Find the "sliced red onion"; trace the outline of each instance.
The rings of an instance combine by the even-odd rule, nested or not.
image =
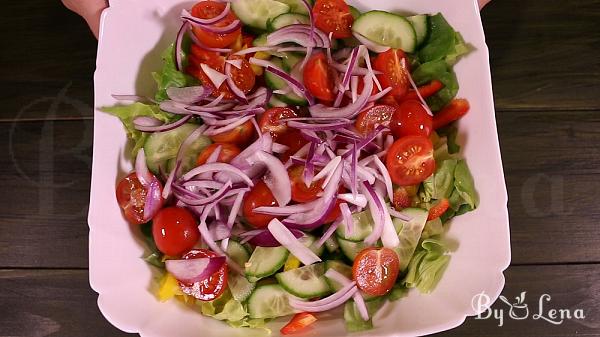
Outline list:
[[[258,59],[253,57],[252,56],[249,60],[249,63],[255,65],[267,68],[267,67],[271,67],[275,69],[279,69],[275,64],[267,60]]]
[[[328,184],[335,169],[340,163],[342,159],[340,156],[336,156],[318,173],[314,176],[313,180],[317,181],[323,178],[327,178],[323,181],[322,187],[326,186]]]
[[[351,75],[356,76],[363,76],[370,73],[369,69],[363,68],[364,67],[355,66],[354,70],[352,71]],[[345,72],[347,69],[347,65],[345,65],[341,63],[334,62],[330,65],[339,72]],[[380,74],[382,73],[376,70],[373,70],[372,73],[375,74]],[[341,86],[341,81],[340,84]]]
[[[261,230],[260,233],[254,235],[249,238],[248,242],[256,246],[267,247],[278,247],[282,245],[273,235],[269,230]],[[303,237],[305,233],[299,230],[292,229],[290,231],[294,237],[298,239]]]
[[[427,103],[423,98],[419,91],[417,86],[413,79],[411,73],[410,75],[410,71],[408,71],[407,74],[409,76],[407,76],[413,88],[426,111],[430,116],[433,116],[433,114],[429,107]],[[406,69],[407,68],[405,59],[403,57],[401,61],[402,63],[402,67]]]
[[[318,301],[310,302],[305,302],[299,301],[295,299],[290,299],[290,305],[294,308],[306,312],[321,312],[330,310],[339,306],[343,304],[355,295],[354,294],[358,292],[358,288],[356,286],[354,281],[349,288],[345,287],[341,289],[337,292],[330,296]],[[317,302],[324,303],[316,305]]]
[[[232,184],[229,180],[222,188],[213,194],[207,197],[200,197],[192,198],[188,195],[183,195],[178,192],[180,191],[176,189],[174,192],[176,197],[181,201],[188,205],[195,206],[203,206],[220,200],[225,197],[227,193],[231,190]]]
[[[257,47],[252,47],[244,49],[241,50],[233,54],[236,55],[245,55],[253,53],[271,51],[277,48],[273,46],[255,46]]]
[[[210,226],[209,230],[213,236],[213,237],[216,241],[220,241],[230,237],[231,233],[231,228],[230,228],[224,223],[220,221],[216,221]]]
[[[200,223],[198,227],[201,235],[201,239],[206,243],[211,250],[220,256],[226,255],[220,247],[216,243],[209,230],[205,221],[205,218],[208,214],[210,208],[206,208],[203,212]]]
[[[289,146],[277,143],[273,143],[273,149],[272,147],[273,153],[284,153],[291,148]]]
[[[149,171],[147,165],[144,150],[143,148],[139,149],[136,157],[135,166],[136,175],[143,187],[148,187],[155,178],[153,176]]]
[[[250,178],[243,172],[241,170],[230,164],[224,163],[209,163],[197,167],[191,170],[184,175],[183,174],[182,180],[186,181],[202,173],[207,172],[226,172],[234,175],[239,177],[248,185],[252,187],[254,184]]]
[[[328,123],[315,124],[311,123],[307,123],[296,121],[288,121],[288,126],[298,129],[305,129],[315,131],[335,130],[341,128],[348,125],[352,123],[351,121],[339,121]]]
[[[367,197],[369,209],[373,220],[373,229],[371,233],[366,237],[364,241],[368,246],[373,245],[376,241],[380,239],[383,232],[384,224],[384,205],[380,201],[376,193],[371,186],[367,182],[363,182],[363,186],[362,188],[363,194]]]
[[[311,229],[319,226],[323,224],[323,221],[332,210],[335,205],[336,200],[335,196],[340,183],[343,169],[343,165],[339,164],[336,169],[329,183],[325,188],[321,197],[316,200],[316,205],[311,211],[303,213],[297,213],[290,216],[283,221],[292,228],[307,229]]]
[[[363,208],[367,205],[367,201],[366,197],[362,194],[358,194],[354,195],[351,193],[342,193],[337,195],[337,198],[341,200],[346,202],[351,203],[361,208]]]
[[[241,208],[244,196],[245,196],[246,192],[242,192],[237,195],[233,204],[231,208],[229,216],[228,215],[227,226],[230,228],[232,228],[236,218]]]
[[[369,55],[367,50],[365,49],[363,49],[363,51],[365,62],[366,65],[368,70],[372,73],[373,73],[373,70],[371,64]],[[383,90],[381,85],[377,77],[373,75],[372,79],[375,83],[379,91],[381,91]]]
[[[195,34],[191,33],[193,34],[188,34],[193,43],[202,49],[213,52],[225,53],[229,53],[233,50],[229,48],[217,48],[209,47],[205,45],[197,38]]]
[[[227,34],[232,33],[239,29],[242,25],[241,21],[239,20],[234,20],[230,24],[221,27],[213,25],[200,25],[195,23],[191,21],[189,21],[194,27],[195,28],[211,33],[218,34]]]
[[[226,259],[223,255],[218,257],[171,260],[165,260],[165,266],[168,272],[174,276],[178,281],[190,284],[202,281],[208,278],[215,273],[225,264]]]
[[[262,151],[258,151],[248,160],[252,163],[260,162],[265,165],[270,173],[268,177],[265,177],[265,182],[271,191],[276,201],[278,202],[279,206],[285,206],[291,201],[291,183],[286,169],[280,160],[272,155]]]
[[[268,45],[277,45],[288,42],[296,43],[304,47],[331,48],[331,43],[326,34],[316,28],[312,29],[310,25],[300,24],[293,24],[282,28],[268,35],[267,40]]]
[[[390,175],[385,165],[377,156],[373,156],[373,161],[374,163],[377,167],[383,178],[383,182],[385,183],[386,187],[387,194],[390,201],[393,201],[393,187]]]
[[[341,212],[344,224],[345,224],[345,230],[346,234],[351,235],[352,235],[355,226],[351,211],[350,210],[347,203],[341,203],[339,207],[340,207]]]
[[[188,104],[193,104],[199,102],[210,95],[212,91],[212,88],[203,86],[193,86],[189,87],[185,87],[181,88],[175,87],[170,87],[166,89],[167,96],[172,100],[179,103]]]
[[[304,129],[300,129],[300,132],[301,136],[313,144],[314,143],[321,143],[322,141],[320,137],[314,132],[316,131]],[[307,149],[310,150],[310,148]],[[307,153],[308,155],[308,150]]]
[[[210,155],[207,159],[205,163],[212,163],[217,162],[222,149],[222,145],[219,144]]]
[[[351,99],[353,103],[357,101],[358,96],[357,92],[358,88],[358,78],[357,76],[353,76],[352,78],[351,85]]]
[[[352,296],[356,304],[362,319],[365,321],[369,321],[369,315],[367,307],[363,297],[359,290]],[[325,276],[337,282],[343,286],[347,286],[347,285],[352,283],[352,281],[334,269],[331,268],[326,271]]]
[[[376,101],[380,99],[390,92],[393,89],[390,87],[388,87],[384,89],[376,94],[373,95],[369,98],[368,102],[372,102]]]
[[[281,47],[276,49],[277,52],[301,52],[306,53],[307,48],[305,47]]]
[[[305,265],[311,265],[322,260],[313,252],[296,238],[292,232],[287,228],[277,219],[273,219],[268,225],[268,229],[276,240],[283,246],[287,248],[290,252],[292,254]]]
[[[384,247],[391,248],[396,248],[399,244],[399,238],[394,225],[388,209],[385,204],[384,200],[380,193],[376,194],[380,204],[382,204],[383,213],[382,215],[384,222],[383,227],[383,231],[381,236],[381,240]]]
[[[278,68],[269,66],[265,69],[278,77],[279,77],[285,81],[296,90],[301,93],[301,95],[305,97],[310,104],[314,104],[314,99],[306,89],[302,83],[285,72]]]
[[[330,238],[337,229],[339,226],[341,222],[339,221],[334,221],[328,228],[322,236],[314,245],[314,247],[318,249],[319,248]]]
[[[223,11],[218,15],[212,18],[208,19],[196,18],[198,17],[193,16],[190,12],[185,9],[182,10],[181,15],[180,15],[182,19],[190,21],[200,25],[208,25],[216,23],[222,20],[230,13],[231,5],[232,4],[228,3],[227,4]]]
[[[357,144],[355,141],[353,144],[353,148],[351,151],[351,168],[350,172],[351,184],[351,189],[353,194],[355,195],[358,193],[357,178],[357,166],[358,155]]]
[[[232,65],[238,69],[241,69],[242,67],[242,59],[227,59],[225,62]]]
[[[245,123],[251,119],[255,117],[251,116],[246,116],[241,118],[240,118],[234,122],[231,123],[226,126],[218,128],[209,127],[204,133],[204,135],[208,136],[212,136],[232,130],[241,125]]]
[[[145,220],[149,220],[153,218],[155,214],[159,211],[162,206],[161,188],[161,184],[158,179],[153,176],[153,179],[148,187],[147,187],[144,207],[144,211],[143,215]]]
[[[393,207],[389,207],[391,208],[388,208],[388,211],[391,216],[398,218],[403,221],[411,221],[412,219],[412,217],[397,211]]]
[[[197,187],[214,189],[218,189],[222,188],[224,184],[223,183],[209,180],[191,180],[185,182],[181,184],[184,188],[193,187],[191,188]]]
[[[318,203],[316,200],[311,202],[294,204],[295,205],[288,205],[283,207],[271,206],[261,206],[254,209],[254,212],[257,213],[276,216],[286,216],[298,213],[307,212],[313,209]]]
[[[200,66],[203,72],[205,73],[216,88],[219,88],[224,81],[229,77],[225,75],[207,65],[208,64],[201,63]]]
[[[161,121],[154,117],[148,116],[138,116],[133,119],[134,126],[147,127],[155,127],[160,126],[164,124],[165,123]]]
[[[187,115],[172,123],[163,124],[156,126],[148,125],[152,122],[148,119],[153,117],[144,118],[147,116],[139,116],[134,118],[133,121],[134,126],[137,130],[145,132],[163,132],[173,130],[186,123],[191,119],[192,115]]]
[[[225,67],[226,81],[231,91],[242,103],[246,103],[248,102],[245,94],[237,85],[233,79],[232,76],[231,70],[232,64],[226,62]],[[240,61],[242,60],[238,60],[236,61]],[[240,62],[240,66],[241,68],[241,64]]]
[[[175,62],[176,70],[180,72],[183,68],[182,55],[182,44],[183,38],[185,34],[189,29],[189,24],[188,22],[184,22],[181,26],[177,34],[175,44],[174,50],[175,56]]]
[[[355,102],[352,103],[340,108],[328,107],[322,104],[313,105],[309,107],[310,114],[314,117],[346,118],[352,118],[362,111],[368,100],[372,91],[373,85],[372,74],[367,74],[364,78],[364,88],[362,92]]]
[[[316,147],[316,143],[312,142],[307,155],[306,160],[305,166],[303,172],[303,180],[306,186],[306,187],[310,187],[312,183],[314,175],[314,165],[313,161],[315,153]]]
[[[377,53],[382,53],[390,49],[390,47],[388,46],[383,46],[376,43],[367,38],[361,34],[357,33],[358,32],[353,32],[354,37],[363,45],[364,45],[370,50]]]
[[[345,89],[348,85],[350,81],[351,76],[357,63],[359,52],[359,48],[357,47],[353,49],[349,59],[347,68],[342,79],[341,87]],[[340,89],[334,103],[334,107],[338,107],[342,100],[343,96],[343,91]]]

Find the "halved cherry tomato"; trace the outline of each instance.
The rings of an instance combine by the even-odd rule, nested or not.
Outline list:
[[[152,231],[155,242],[158,249],[165,254],[169,256],[179,256],[193,248],[196,243],[200,240],[200,235],[197,223],[195,218],[191,212],[184,208],[178,207],[168,207],[160,210],[153,218]]]
[[[212,96],[217,97],[224,93],[224,98],[231,99],[235,97],[226,82],[222,83],[216,91],[215,86],[208,76],[201,68],[201,64],[204,63],[211,68],[219,72],[224,73],[226,58],[222,56],[211,54],[213,52],[207,52],[188,55],[189,63],[186,72],[200,80],[206,86],[213,88]],[[250,92],[254,87],[256,80],[256,76],[252,70],[249,62],[241,56],[232,55],[227,58],[231,60],[241,59],[241,69],[234,66],[230,66],[230,74],[233,81],[239,89],[245,93]]]
[[[426,220],[433,220],[440,217],[443,214],[447,211],[450,205],[449,200],[445,198],[441,199],[439,202],[433,205],[429,210],[428,219]]]
[[[438,80],[432,80],[431,82],[425,85],[418,87],[418,91],[423,99],[433,96],[435,94],[444,87],[444,84]],[[413,99],[416,100],[420,100],[417,94],[414,90],[410,90],[401,100],[409,100]]]
[[[410,85],[408,76],[410,71],[407,56],[401,49],[390,49],[387,51],[379,54],[376,58],[374,64],[375,69],[382,72],[382,74],[376,76],[383,88],[392,87],[390,93],[397,99],[401,99],[407,92]]]
[[[362,111],[357,117],[355,124],[355,127],[361,134],[366,135],[370,133],[375,129],[377,125],[389,126],[392,115],[396,110],[393,106],[385,105],[376,105],[374,106]]]
[[[118,183],[116,190],[116,196],[118,203],[121,208],[126,219],[129,223],[135,225],[147,222],[149,220],[144,218],[144,209],[147,191],[142,185],[135,172],[132,172]],[[163,200],[161,197],[160,206],[156,208],[158,209],[162,206]],[[159,188],[162,194],[162,184]]]
[[[334,69],[329,67],[325,54],[321,53],[315,53],[308,61],[303,71],[303,80],[307,90],[315,97],[325,101],[333,101],[335,98],[334,80],[337,75]]]
[[[435,162],[433,156],[433,147],[431,142],[428,138],[420,136],[406,136],[395,141],[389,149],[386,158],[386,165],[392,180],[395,184],[403,186],[410,185],[415,185],[423,181],[433,173],[435,169]]]
[[[282,335],[286,335],[295,333],[299,332],[303,330],[308,326],[312,324],[317,321],[316,317],[310,313],[306,312],[302,312],[294,315],[293,317],[280,331]]]
[[[245,219],[255,228],[263,228],[267,226],[272,219],[277,218],[274,216],[256,213],[253,210],[258,207],[265,206],[277,206],[278,204],[268,186],[261,180],[254,185],[254,186],[244,198],[243,206],[242,208]]]
[[[403,136],[416,135],[427,137],[431,134],[432,128],[432,117],[427,112],[422,103],[416,100],[409,100],[401,103],[392,116],[390,124],[391,131],[396,139],[403,137]]]
[[[434,115],[433,120],[433,128],[437,129],[447,125],[452,122],[457,120],[463,116],[469,111],[470,107],[469,102],[465,99],[453,99],[448,105]]]
[[[216,135],[210,136],[211,140],[216,143],[232,143],[237,145],[242,146],[246,145],[251,139],[254,134],[255,130],[253,125],[251,121],[248,121],[243,124],[237,127],[232,130],[221,133]]]
[[[349,7],[343,0],[317,0],[312,10],[315,22],[315,26],[327,34],[332,33],[333,38],[347,38],[352,36],[351,28],[354,20]]]
[[[180,282],[179,281],[180,287],[185,294],[192,296],[201,301],[210,301],[219,297],[227,289],[228,279],[228,268],[226,263],[220,269],[211,276],[203,281],[192,284],[188,284]],[[183,259],[208,258],[215,257],[218,255],[212,251],[205,249],[195,249],[190,251],[183,256]]]
[[[288,169],[288,173],[291,183],[291,196],[292,200],[296,202],[303,203],[313,201],[319,197],[316,195],[323,191],[321,187],[323,180],[313,181],[310,186],[306,186],[306,185],[303,179],[304,166],[294,165]]]
[[[219,71],[222,71],[226,57],[217,52],[213,51],[209,51],[194,44],[191,44],[190,51],[188,55],[188,62],[200,69],[200,64],[204,63],[217,70],[222,69]]]
[[[269,132],[273,138],[273,140],[277,140],[279,136],[285,133],[288,129],[286,123],[282,123],[278,122],[282,119],[298,117],[296,111],[288,107],[275,107],[267,110],[263,113],[259,121],[259,126],[262,133]]]
[[[373,296],[380,296],[384,295],[390,291],[394,285],[399,274],[400,262],[397,254],[392,249],[386,248],[369,247],[359,252],[354,261],[352,272],[353,278],[356,282],[357,287],[364,292]]]
[[[400,105],[399,104],[398,102],[391,93],[388,93],[378,100],[378,103],[392,106],[396,107]]]
[[[288,150],[284,153],[279,155],[280,160],[284,163],[288,161],[289,157],[291,156],[301,149],[304,145],[308,143],[308,142],[302,135],[299,130],[295,129],[290,129],[282,135],[277,138],[277,142],[288,147]]]
[[[218,48],[223,48],[228,46],[234,42],[241,34],[241,27],[233,32],[224,34],[213,33],[195,26],[194,25],[193,31],[198,40],[209,47]],[[210,0],[198,2],[193,8],[191,12],[192,16],[203,19],[210,19],[215,17],[222,13],[226,6],[225,3]],[[230,11],[225,18],[212,25],[218,27],[223,27],[228,25],[237,19],[237,18],[233,11]]]
[[[199,155],[197,159],[197,165],[201,165],[205,164],[208,159],[215,150],[220,147],[220,151],[216,162],[228,163],[242,151],[235,145],[228,143],[213,143],[204,149]]]

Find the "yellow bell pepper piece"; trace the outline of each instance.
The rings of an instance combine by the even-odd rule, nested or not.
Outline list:
[[[254,56],[254,58],[260,59],[263,60],[267,60],[269,59],[271,55],[269,53],[263,52],[256,52]],[[251,67],[254,73],[258,76],[262,75],[263,73],[263,68],[259,66],[252,64],[251,63]]]
[[[300,262],[295,256],[290,254],[288,257],[284,266],[284,271],[292,270],[295,269],[299,268],[300,264]]]
[[[179,283],[171,273],[166,273],[161,280],[159,288],[156,295],[157,295],[158,299],[162,302],[166,301],[174,297],[183,295],[180,288]]]

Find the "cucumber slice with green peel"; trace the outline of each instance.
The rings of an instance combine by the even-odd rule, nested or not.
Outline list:
[[[144,146],[144,150],[146,157],[146,162],[149,169],[155,174],[159,174],[159,167],[162,167],[165,171],[168,167],[168,161],[175,158],[183,141],[195,130],[200,126],[200,125],[188,123],[169,131],[152,133],[145,142]],[[210,138],[204,136],[200,136],[189,146],[183,158],[182,164],[182,168],[185,172],[195,166],[196,159],[200,151],[211,144]],[[174,166],[174,162],[170,166]]]
[[[230,272],[228,275],[228,287],[234,299],[240,302],[245,301],[249,297],[256,286],[256,284],[249,281],[244,276],[234,272]]]
[[[369,246],[363,242],[359,242],[349,241],[338,237],[338,241],[340,248],[344,255],[350,259],[352,262],[355,258],[358,253]]]
[[[278,76],[268,71],[265,71],[264,74],[265,83],[273,90],[283,90],[289,88],[288,83]],[[307,105],[308,103],[304,98],[299,96],[292,92],[287,93],[289,94],[276,94],[275,97],[279,100],[287,104],[294,105]],[[274,58],[270,61],[283,70],[283,61],[278,58]]]
[[[355,20],[351,30],[378,44],[395,48],[399,48],[406,52],[411,53],[415,51],[417,42],[416,33],[411,23],[405,18],[401,16],[383,11],[379,11],[375,10],[364,13],[359,18]]]
[[[283,3],[289,6],[290,8],[290,12],[299,14],[308,15],[308,11],[307,9],[301,0],[276,0]],[[309,4],[312,5],[313,1],[309,0],[308,1]]]
[[[287,291],[293,295],[302,298],[311,298],[324,296],[330,294],[331,290],[324,274],[325,270],[323,262],[293,269],[288,271],[276,274],[275,276],[281,286]]]
[[[282,268],[289,255],[289,251],[284,247],[256,247],[256,248],[245,265],[245,273],[249,280],[249,281],[254,282],[260,279],[274,274]]]
[[[299,54],[290,52],[283,52],[282,55],[282,61],[283,69],[287,72],[288,72],[292,71],[293,67],[304,59],[304,55]]]
[[[260,47],[268,45],[267,44],[267,33],[262,33],[264,34],[259,35],[254,39],[252,43],[254,47],[255,46]]]
[[[287,107],[288,105],[288,104],[284,102],[273,96],[272,96],[269,101],[268,104],[269,107]]]
[[[289,305],[289,293],[285,291],[281,285],[275,284],[271,284],[267,285],[262,285],[256,288],[249,298],[247,306],[250,319],[251,318],[274,318],[289,315],[295,313],[295,310]]]
[[[289,25],[296,24],[310,24],[310,20],[308,16],[303,14],[291,13],[286,13],[278,16],[272,20],[267,23],[268,27],[270,31],[274,31]]]
[[[352,215],[354,222],[353,230],[351,234],[346,233],[346,226],[342,224],[337,228],[336,233],[337,236],[346,240],[355,242],[362,241],[372,232],[373,222],[372,218],[369,211],[362,211],[364,212],[353,213]]]
[[[267,30],[267,22],[282,14],[289,12],[290,6],[278,1],[272,0],[237,0],[232,2],[232,9],[239,19],[245,24],[252,27]]]
[[[418,47],[426,40],[428,33],[429,29],[429,25],[428,21],[430,16],[422,14],[423,15],[417,15],[411,16],[406,18],[412,25],[415,31],[416,37],[416,47]]]
[[[240,266],[243,267],[250,257],[248,250],[242,245],[236,241],[232,240],[229,240],[226,252],[229,257]]]
[[[412,219],[407,222],[396,218],[393,221],[398,233],[398,237],[400,242],[398,246],[394,248],[394,249],[398,255],[400,262],[400,271],[404,270],[408,265],[412,257],[422,235],[422,232],[427,221],[428,211],[420,208],[408,208],[401,211]]]

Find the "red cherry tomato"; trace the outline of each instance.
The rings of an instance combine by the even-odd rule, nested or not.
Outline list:
[[[295,165],[288,169],[288,174],[290,178],[291,183],[292,191],[291,197],[293,201],[301,203],[313,201],[319,197],[316,195],[323,191],[321,187],[323,180],[315,181],[309,186],[306,185],[303,179],[304,166]]]
[[[303,80],[307,90],[316,98],[326,101],[333,101],[335,98],[335,90],[334,85],[337,74],[334,69],[329,67],[325,54],[321,53],[317,53],[311,57],[305,66],[303,73]]]
[[[277,142],[288,147],[287,151],[279,156],[282,162],[287,162],[290,156],[294,154],[301,149],[304,145],[308,143],[308,142],[301,134],[299,130],[295,129],[289,129],[287,132],[277,138]]]
[[[434,115],[433,120],[433,128],[437,129],[447,125],[452,122],[457,120],[463,116],[469,111],[470,107],[469,102],[465,99],[454,99],[445,107]]]
[[[352,272],[353,278],[356,282],[357,287],[364,292],[373,296],[382,296],[388,293],[394,285],[398,276],[400,267],[400,262],[398,256],[393,250],[384,247],[382,248],[370,247],[359,252],[354,261]]]
[[[262,180],[257,183],[254,186],[246,196],[245,196],[242,209],[245,218],[254,228],[263,228],[267,226],[272,219],[277,218],[274,216],[256,213],[253,210],[258,207],[265,206],[276,206],[278,205],[271,191],[265,183]]]
[[[208,159],[217,148],[221,148],[216,162],[228,163],[236,156],[242,152],[236,145],[228,143],[213,143],[201,151],[197,159],[197,165],[201,165],[205,164]]]
[[[392,180],[395,184],[403,186],[410,185],[415,185],[423,181],[433,173],[435,169],[435,162],[433,156],[433,147],[431,142],[428,138],[420,136],[406,136],[395,141],[389,149],[386,158],[386,165]]]
[[[223,93],[225,99],[233,99],[235,97],[227,83],[223,82],[217,90],[207,74],[201,68],[202,63],[219,72],[224,73],[226,57],[220,56],[216,56],[210,52],[196,52],[196,54],[192,53],[188,58],[189,62],[186,72],[195,77],[205,85],[213,89],[212,96],[217,97]],[[253,89],[256,80],[256,76],[247,60],[240,56],[229,56],[228,59],[233,60],[241,60],[241,69],[234,66],[230,66],[230,74],[233,81],[238,88],[245,93],[249,93]],[[196,55],[201,53],[201,56]]]
[[[382,72],[382,74],[376,76],[383,88],[392,87],[391,94],[397,99],[399,99],[406,94],[410,85],[409,78],[409,67],[408,60],[404,52],[399,49],[389,49],[388,51],[379,54],[376,58],[374,64],[375,69]]]
[[[295,110],[287,107],[275,107],[269,109],[264,112],[260,118],[259,122],[259,126],[262,133],[270,132],[270,133],[274,140],[278,140],[279,136],[287,132],[288,128],[286,124],[278,122],[282,119],[298,117],[298,115]]]
[[[335,205],[331,211],[326,217],[323,221],[324,224],[330,223],[338,219],[341,215],[341,210],[339,206],[339,205],[344,202],[340,199],[336,199]]]
[[[351,37],[352,33],[351,29],[354,19],[347,4],[342,0],[317,0],[312,10],[315,21],[315,26],[327,34],[332,33],[332,37],[338,39]]]
[[[427,112],[423,104],[415,100],[409,100],[401,103],[392,116],[390,124],[391,131],[396,139],[406,136],[413,135],[417,135],[427,137],[430,135],[433,128],[432,123],[432,117]]]
[[[131,224],[141,224],[146,222],[150,219],[144,219],[144,208],[146,200],[146,196],[147,192],[137,177],[136,173],[132,172],[118,183],[116,190],[116,195],[117,201],[122,210],[127,221]],[[163,199],[161,198],[159,207],[156,208],[158,209],[162,208]],[[159,188],[162,194],[162,184]],[[153,213],[150,218],[155,215]]]
[[[193,248],[196,243],[200,240],[200,234],[198,229],[196,220],[192,213],[186,209],[178,207],[168,207],[160,210],[153,219],[152,230],[154,240],[158,249],[167,256],[179,256]]]
[[[198,27],[193,27],[193,31],[198,40],[208,47],[219,48],[223,48],[228,46],[234,42],[241,34],[241,27],[233,32],[224,34],[213,33]],[[203,19],[210,19],[215,17],[222,13],[226,6],[225,3],[210,0],[198,2],[193,8],[191,12],[192,16]],[[230,24],[237,19],[237,18],[233,11],[230,11],[225,18],[212,25],[218,27],[223,27]]]
[[[396,110],[393,106],[385,105],[376,105],[374,106],[362,111],[357,117],[355,123],[355,127],[361,134],[366,135],[374,131],[377,125],[389,126],[392,115]]]
[[[231,143],[235,144],[239,146],[244,146],[250,141],[254,134],[255,130],[253,125],[251,121],[248,121],[243,124],[233,129],[216,135],[210,136],[211,140],[216,143]]]
[[[310,325],[317,321],[317,318],[313,314],[306,312],[302,312],[294,315],[293,317],[280,331],[282,335],[286,335],[293,334],[299,332],[303,330]]]
[[[228,268],[226,263],[220,269],[211,276],[203,281],[190,284],[179,282],[182,292],[202,301],[211,301],[219,297],[227,289],[228,279]],[[205,258],[210,257],[216,257],[218,254],[206,249],[195,249],[190,251],[183,256],[183,259]]]

